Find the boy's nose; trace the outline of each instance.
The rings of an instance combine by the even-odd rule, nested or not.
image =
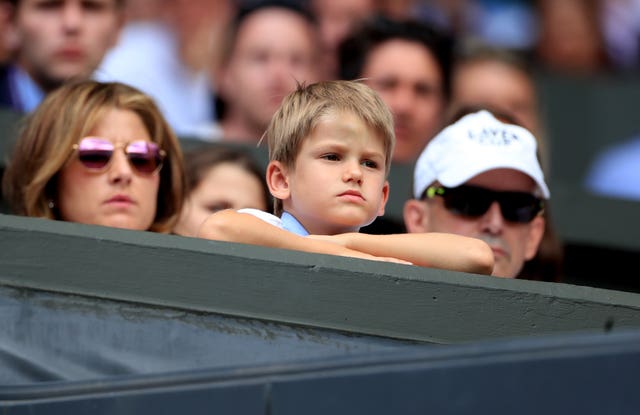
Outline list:
[[[362,181],[362,167],[359,161],[351,161],[346,164],[343,180],[348,182],[349,181],[355,181],[359,183]]]

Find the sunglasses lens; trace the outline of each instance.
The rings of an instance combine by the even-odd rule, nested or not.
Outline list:
[[[143,141],[136,141],[128,144],[126,151],[128,157],[131,164],[138,172],[145,173],[151,173],[157,170],[161,166],[162,160],[158,146],[154,143]]]
[[[492,201],[491,195],[482,189],[465,186],[460,186],[456,188],[447,189],[443,196],[445,205],[446,208],[456,214],[471,217],[478,217],[483,215],[488,209]]]
[[[494,201],[499,202],[501,213],[505,220],[517,223],[530,223],[542,209],[542,204],[539,198],[531,194],[524,192],[499,192],[472,186],[463,185],[455,188],[446,188],[443,195],[445,207],[450,211],[459,215],[475,218],[482,216],[486,213]]]
[[[501,195],[500,204],[503,217],[508,221],[520,223],[530,223],[540,211],[542,206],[540,200],[536,197],[530,194],[518,192],[506,192]]]
[[[109,162],[113,154],[114,148],[113,144],[108,141],[94,138],[86,138],[81,140],[78,146],[78,158],[83,165],[89,169],[99,170],[105,167]]]

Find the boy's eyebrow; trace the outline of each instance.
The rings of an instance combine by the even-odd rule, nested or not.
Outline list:
[[[379,158],[384,161],[386,157],[385,156],[384,152],[379,151],[375,150],[370,150],[372,151],[364,151],[363,154],[365,157],[372,158]]]
[[[338,149],[342,150],[350,148],[348,144],[343,141],[335,139],[328,139],[323,143],[318,145],[317,150],[320,151],[324,151],[334,149]],[[384,151],[372,150],[366,150],[365,148],[364,155],[368,157],[378,156],[384,159],[385,155]]]
[[[341,149],[348,148],[348,145],[343,141],[338,139],[328,138],[324,138],[322,142],[318,144],[316,148],[319,150],[322,149]]]

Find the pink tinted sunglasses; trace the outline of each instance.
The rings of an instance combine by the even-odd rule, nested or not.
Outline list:
[[[114,152],[118,148],[122,148],[132,168],[139,173],[146,174],[151,174],[160,170],[167,152],[159,148],[157,144],[151,142],[140,140],[118,145],[117,146],[107,139],[96,137],[86,137],[81,139],[79,143],[73,145],[73,150],[77,152],[79,161],[88,169],[94,171],[101,171],[106,170],[112,160]]]

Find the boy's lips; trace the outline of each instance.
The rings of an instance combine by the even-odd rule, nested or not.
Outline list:
[[[344,192],[343,192],[338,195],[339,197],[343,197],[351,200],[355,200],[364,201],[365,199],[359,191],[353,190],[348,190]]]

